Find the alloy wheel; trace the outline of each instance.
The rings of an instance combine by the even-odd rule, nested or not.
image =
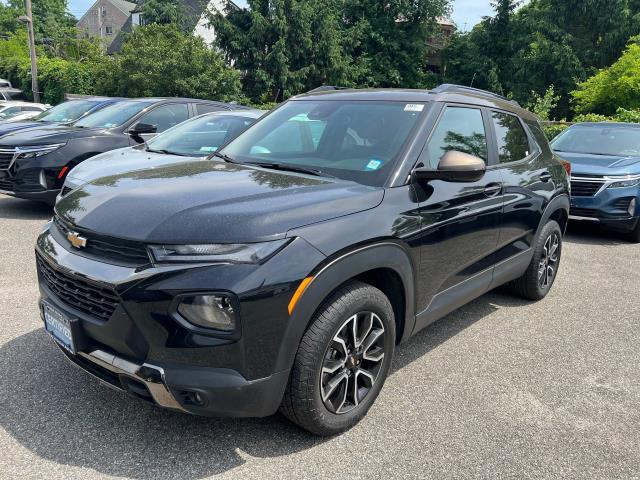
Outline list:
[[[538,283],[541,288],[545,289],[552,283],[557,271],[559,258],[560,242],[560,236],[555,232],[547,237],[544,244],[542,256],[540,260],[538,271]]]
[[[320,382],[322,400],[327,409],[336,414],[345,414],[357,407],[365,398],[374,386],[384,361],[384,353],[385,331],[384,326],[379,316],[372,312],[362,312],[352,316],[340,327],[330,343],[323,360]]]

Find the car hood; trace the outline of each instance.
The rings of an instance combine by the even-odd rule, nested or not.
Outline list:
[[[30,128],[27,130],[20,130],[7,134],[0,139],[0,143],[5,146],[30,146],[59,143],[63,143],[72,139],[99,136],[104,134],[104,130],[100,129],[92,129],[75,127],[57,124],[50,124],[37,128]]]
[[[584,175],[590,174],[593,175],[620,175],[640,173],[640,157],[614,156],[596,155],[579,153],[559,152],[555,152],[558,156],[570,162],[572,167],[572,173]]]
[[[56,213],[77,226],[104,235],[151,243],[179,244],[184,243],[224,243],[253,242],[283,238],[290,229],[373,208],[380,204],[384,196],[384,189],[365,186],[353,182],[263,169],[211,160],[170,165],[152,170],[143,170],[100,178],[79,188],[60,200],[56,206]]]
[[[109,176],[136,170],[155,168],[162,166],[171,164],[197,161],[199,157],[187,157],[149,152],[143,148],[137,147],[127,147],[107,152],[96,156],[82,162],[77,166],[68,174],[67,179],[76,186],[78,186],[101,177]]]
[[[29,128],[41,127],[47,123],[39,122],[26,121],[24,122],[4,122],[0,123],[0,137],[1,137],[10,133]]]

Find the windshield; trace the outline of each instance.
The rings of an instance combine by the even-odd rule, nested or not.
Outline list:
[[[552,142],[552,147],[554,151],[560,152],[615,156],[640,156],[640,128],[617,126],[578,126],[571,127]]]
[[[72,100],[60,104],[36,116],[33,120],[45,122],[58,122],[65,123],[75,121],[97,106],[102,101],[76,100]]]
[[[395,166],[397,157],[409,137],[424,109],[424,104],[409,104],[402,102],[364,101],[339,101],[306,100],[288,102],[251,128],[223,149],[223,153],[233,160],[241,163],[290,165],[314,170],[320,173],[373,186],[382,186]]]
[[[114,128],[123,124],[146,108],[153,104],[152,102],[134,101],[121,101],[113,104],[87,116],[87,117],[75,123],[75,126],[85,128]]]
[[[206,156],[218,150],[220,146],[228,142],[236,137],[256,121],[256,119],[229,115],[205,115],[178,125],[153,139],[148,142],[148,149],[154,151],[162,151],[179,155],[196,156]]]

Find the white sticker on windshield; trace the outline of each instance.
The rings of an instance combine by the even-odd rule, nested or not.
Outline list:
[[[404,111],[409,112],[422,112],[424,108],[424,104],[407,104],[404,109]]]

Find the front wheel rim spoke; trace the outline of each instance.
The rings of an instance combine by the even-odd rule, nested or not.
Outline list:
[[[347,375],[346,372],[342,372],[342,373],[335,376],[329,381],[323,389],[323,401],[327,401],[345,379],[347,379]]]

